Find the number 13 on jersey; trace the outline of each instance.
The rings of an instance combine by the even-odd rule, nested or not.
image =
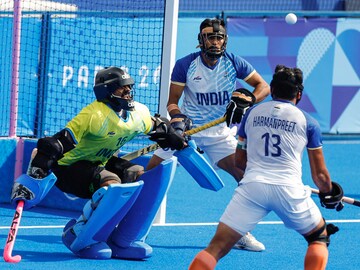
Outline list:
[[[264,155],[267,156],[277,157],[281,156],[281,150],[280,146],[281,142],[281,138],[280,136],[276,134],[264,133],[261,138],[263,139],[265,143],[264,146]]]

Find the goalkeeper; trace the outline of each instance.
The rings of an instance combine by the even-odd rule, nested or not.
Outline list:
[[[200,31],[198,36],[199,46],[201,51],[190,54],[177,61],[172,72],[170,90],[167,109],[171,117],[171,123],[178,132],[182,133],[190,128],[191,121],[196,127],[223,116],[226,110],[226,122],[191,136],[197,145],[209,158],[212,165],[215,169],[221,169],[233,176],[236,181],[240,182],[244,172],[234,166],[235,151],[237,142],[235,137],[236,128],[230,130],[229,126],[240,124],[242,116],[246,109],[255,103],[263,100],[270,92],[269,86],[251,64],[239,56],[226,52],[227,36],[224,20],[212,19],[205,19],[200,25]],[[234,247],[254,251],[261,251],[265,249],[264,245],[258,241],[249,233],[244,236]],[[172,151],[165,151],[158,149],[150,160],[147,169],[155,167],[162,161],[172,156]],[[253,93],[242,89],[235,91],[238,78],[254,88]],[[183,100],[181,109],[178,104],[183,95]]]
[[[115,67],[109,67],[99,71],[95,79],[94,92],[97,100],[82,109],[80,113],[67,123],[65,128],[53,136],[39,139],[27,174],[32,178],[45,180],[51,175],[55,174],[57,180],[55,184],[61,191],[72,194],[82,198],[90,199],[83,209],[83,213],[78,220],[73,219],[65,227],[63,235],[63,242],[69,249],[79,257],[105,259],[113,257],[131,259],[141,259],[151,256],[152,249],[144,241],[146,234],[149,230],[151,216],[155,216],[162,198],[156,198],[153,206],[143,196],[154,197],[163,186],[159,181],[137,181],[142,179],[141,175],[146,174],[143,167],[117,157],[117,153],[122,146],[139,134],[144,133],[149,135],[151,140],[155,141],[162,147],[180,150],[186,146],[185,138],[175,131],[167,119],[157,115],[152,117],[147,107],[133,100],[132,91],[134,81],[130,75],[122,69]],[[114,229],[121,219],[129,210],[135,201],[143,209],[150,209],[147,213],[138,214],[136,221],[124,231],[118,227]],[[30,190],[27,194],[31,194],[32,180],[14,184],[12,199],[16,200],[24,194],[24,186]],[[144,231],[145,235],[140,235],[142,239],[132,239],[132,235],[139,235],[138,231]],[[142,196],[141,189],[147,190],[149,194]]]
[[[227,254],[242,235],[251,230],[268,214],[273,211],[278,215],[287,227],[302,235],[307,242],[308,246],[304,261],[304,270],[324,270],[327,264],[330,235],[336,233],[338,229],[335,225],[326,223],[318,207],[311,197],[311,189],[302,183],[302,150],[307,149],[313,181],[320,190],[319,196],[321,205],[326,208],[331,209],[342,210],[343,190],[339,184],[331,181],[330,175],[325,164],[322,148],[321,131],[318,122],[308,114],[295,107],[302,97],[303,87],[303,75],[300,69],[277,65],[270,85],[271,89],[272,100],[253,107],[246,113],[239,129],[238,145],[236,151],[236,166],[245,171],[244,177],[235,192],[221,218],[216,232],[207,248],[199,252],[191,263],[189,270],[214,270],[218,261]]]

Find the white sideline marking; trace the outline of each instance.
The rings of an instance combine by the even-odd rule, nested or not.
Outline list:
[[[208,223],[173,223],[155,224],[152,226],[161,227],[175,227],[194,226],[215,226],[219,224],[216,222],[210,222]],[[40,226],[21,226],[18,228],[25,229],[52,229],[63,228],[66,226],[62,225],[51,225],[47,226],[44,225]],[[351,219],[349,220],[327,220],[327,223],[360,223],[360,219]],[[283,224],[283,222],[281,221],[263,221],[258,223],[261,225],[276,225]],[[10,226],[0,226],[0,230],[5,229],[10,229]]]
[[[171,227],[182,226],[216,226],[219,224],[216,222],[212,223],[174,223],[156,224],[152,225],[155,226],[162,226],[166,227],[167,226]],[[353,219],[351,220],[326,220],[327,223],[360,223],[360,219]],[[276,225],[283,224],[283,222],[281,221],[262,221],[257,224],[264,225]]]
[[[47,225],[44,225],[40,226],[19,226],[19,228],[24,229],[35,229],[52,228],[63,228],[66,226],[64,225],[53,225],[45,226]],[[10,226],[0,226],[0,229],[10,229]]]

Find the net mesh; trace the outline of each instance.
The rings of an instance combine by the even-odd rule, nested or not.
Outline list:
[[[360,10],[360,2],[357,0],[243,0],[239,1],[233,0],[225,0],[221,1],[215,0],[200,1],[190,0],[179,0],[180,7],[180,11],[200,11],[198,10],[207,11],[242,11],[240,12],[249,11],[320,11],[332,11],[355,10]],[[198,17],[202,14],[198,12]]]
[[[160,70],[163,34],[164,14],[164,0],[141,1],[137,0],[113,1],[96,0],[75,2],[71,1],[54,2],[35,0],[20,2],[22,14],[21,19],[21,40],[18,93],[18,107],[17,136],[23,136],[39,138],[46,135],[50,136],[57,132],[86,105],[94,100],[93,85],[96,72],[100,69],[107,66],[117,66],[126,69],[134,79],[136,83],[134,87],[135,100],[147,105],[153,115],[158,111],[160,80]],[[6,0],[1,3],[2,14],[0,21],[1,27],[7,30],[1,33],[4,42],[0,46],[3,57],[1,63],[1,108],[1,136],[9,136],[8,131],[11,89],[13,92],[11,77],[12,59],[11,48],[14,22],[13,17],[13,0]],[[138,143],[143,139],[141,138],[131,144]],[[132,149],[134,145],[127,146]],[[149,141],[143,143],[148,145]]]

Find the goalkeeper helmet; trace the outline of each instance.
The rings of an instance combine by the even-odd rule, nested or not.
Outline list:
[[[200,32],[198,35],[199,46],[206,57],[212,60],[218,59],[225,53],[227,41],[227,35],[224,21],[221,19],[205,19],[200,25]],[[222,40],[221,48],[215,47],[217,46],[210,44],[212,39]],[[208,32],[203,30],[208,27],[212,27],[212,31]],[[206,41],[210,41],[210,43]]]
[[[283,65],[277,65],[275,69],[275,74],[274,72],[273,78],[270,84],[271,88],[271,94],[273,98],[278,98],[282,99],[291,100],[296,97],[296,105],[301,100],[302,94],[304,88],[303,83],[303,75],[302,71],[298,68],[290,68]],[[298,93],[301,95],[298,97]]]
[[[131,91],[134,84],[133,78],[126,72],[124,70],[117,67],[106,67],[98,72],[95,79],[94,92],[97,100],[108,104],[116,111],[126,110],[130,111],[134,110],[134,103],[132,94],[130,94],[128,98],[124,98],[114,94],[115,91],[126,86],[129,86]]]

